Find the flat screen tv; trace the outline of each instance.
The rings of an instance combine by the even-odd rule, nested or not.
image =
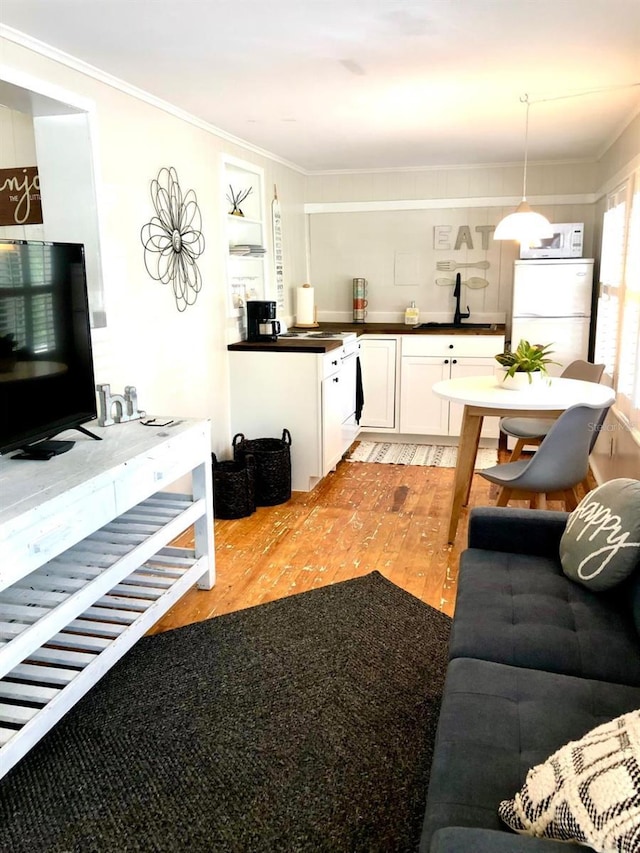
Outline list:
[[[18,449],[35,458],[46,458],[69,449],[73,442],[49,441],[64,429],[76,428],[96,417],[97,412],[83,244],[0,239],[0,454]]]

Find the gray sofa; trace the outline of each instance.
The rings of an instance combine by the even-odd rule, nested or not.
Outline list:
[[[580,738],[596,726],[640,707],[640,579],[635,576],[609,592],[595,594],[564,576],[559,559],[559,543],[568,517],[566,513],[499,508],[475,508],[470,515],[468,548],[461,556],[457,601],[450,643],[450,658],[440,716],[419,853],[527,853],[592,849],[588,847],[517,835],[502,824],[497,811],[500,801],[512,798],[522,786],[528,770],[569,741]]]

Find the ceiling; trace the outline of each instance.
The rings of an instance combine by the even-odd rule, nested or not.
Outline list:
[[[640,81],[640,0],[284,0],[0,0],[0,23],[68,54],[153,95],[308,172],[521,162],[524,150],[526,107],[519,98],[529,94],[529,156],[531,161],[586,160],[599,157],[640,109]],[[604,87],[608,91],[558,100],[545,100]]]

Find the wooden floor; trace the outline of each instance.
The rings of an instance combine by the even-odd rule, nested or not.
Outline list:
[[[259,507],[252,516],[236,520],[215,520],[216,586],[210,591],[191,589],[151,631],[161,631],[376,571],[423,601],[451,615],[454,610],[458,559],[466,543],[469,508],[495,504],[496,488],[475,473],[468,508],[464,509],[454,546],[447,543],[449,504],[455,470],[444,468],[342,462],[311,493],[294,492],[291,501],[275,507]],[[189,532],[176,542],[187,547],[193,540]],[[549,503],[548,509],[563,509],[561,504]]]

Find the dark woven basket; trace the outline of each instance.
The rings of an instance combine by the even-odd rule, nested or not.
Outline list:
[[[255,460],[252,454],[245,454],[243,458],[230,461],[218,461],[216,455],[212,453],[213,496],[214,504],[214,517],[222,519],[234,519],[244,517],[253,513],[256,509],[255,488]]]
[[[233,452],[235,460],[242,461],[249,453],[255,457],[255,497],[257,506],[270,506],[286,502],[291,498],[291,457],[290,453],[291,437],[289,431],[285,428],[282,434],[282,439],[270,438],[246,439],[242,433],[236,434],[233,439]]]

